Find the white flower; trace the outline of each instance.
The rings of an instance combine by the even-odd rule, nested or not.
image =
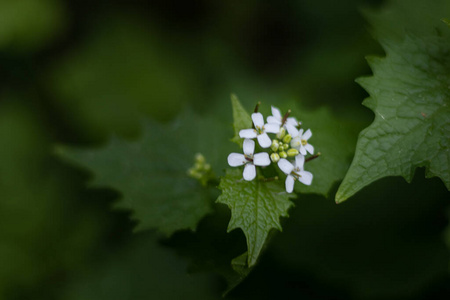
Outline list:
[[[299,181],[306,185],[311,185],[313,177],[312,173],[308,172],[309,171],[304,171],[303,166],[304,166],[305,158],[303,155],[297,155],[295,158],[295,166],[291,164],[288,160],[284,159],[280,159],[278,163],[279,168],[284,172],[287,176],[285,183],[285,188],[288,193],[292,193],[294,186],[295,179]]]
[[[251,139],[256,137],[259,143],[262,148],[267,148],[271,146],[271,140],[269,136],[268,136],[266,132],[271,133],[279,133],[280,126],[276,124],[270,123],[272,124],[264,124],[264,119],[262,113],[253,113],[251,117],[252,117],[253,122],[255,129],[244,129],[239,132],[239,137],[244,138]]]
[[[296,149],[301,153],[299,154],[306,155],[308,151],[311,154],[315,153],[314,152],[314,148],[312,145],[308,144],[308,140],[312,135],[312,133],[310,129],[303,133],[303,129],[298,130],[294,126],[288,125],[287,124],[287,129],[289,133],[292,137],[290,144],[292,148]]]
[[[256,177],[256,166],[268,166],[271,162],[268,153],[265,152],[254,154],[255,144],[253,140],[249,139],[245,139],[243,145],[243,150],[244,154],[237,153],[233,153],[229,154],[228,159],[228,164],[233,167],[245,165],[243,173],[244,180],[250,181]]]
[[[281,126],[283,117],[282,116],[279,109],[273,106],[271,108],[272,112],[272,116],[267,117],[267,123],[272,124],[277,124],[277,125]],[[290,125],[295,127],[299,125],[299,122],[293,117],[288,117],[283,127],[286,127],[286,125]]]

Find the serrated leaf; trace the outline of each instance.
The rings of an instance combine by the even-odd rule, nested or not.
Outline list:
[[[85,167],[94,173],[93,186],[111,187],[120,191],[123,195],[122,201],[118,203],[117,207],[133,210],[133,216],[140,222],[135,230],[143,230],[155,228],[169,235],[180,229],[195,229],[198,221],[211,211],[211,204],[209,191],[187,175],[187,170],[193,165],[195,153],[201,152],[212,166],[214,170],[220,170],[224,168],[226,162],[224,158],[228,150],[225,126],[212,119],[204,118],[188,112],[169,125],[161,125],[152,121],[146,122],[143,131],[143,135],[138,141],[132,142],[126,141],[116,137],[111,139],[110,143],[105,147],[100,149],[79,149],[67,148],[61,153],[66,157]]]
[[[282,230],[279,219],[288,216],[287,210],[294,204],[288,199],[295,198],[295,195],[285,193],[284,186],[279,181],[265,182],[258,180],[248,181],[242,180],[242,170],[236,169],[229,169],[221,180],[219,187],[223,192],[216,202],[226,204],[231,210],[232,214],[230,222],[228,226],[228,232],[240,227],[247,238],[248,256],[247,262],[249,267],[252,267],[256,262],[270,231],[274,229]]]
[[[368,61],[374,73],[372,77],[361,78],[357,80],[372,96],[363,103],[375,112],[375,120],[370,126],[361,132],[352,164],[336,196],[336,202],[342,202],[365,186],[382,177],[400,175],[410,182],[416,167],[427,167],[426,177],[439,176],[450,190],[450,88],[450,41],[447,35],[418,36],[410,34],[401,42],[395,39],[382,41],[382,45],[388,55],[384,58],[369,57]]]
[[[239,101],[237,96],[233,94],[231,95],[231,99],[233,114],[233,125],[235,134],[231,141],[237,143],[241,148],[243,144],[243,140],[239,135],[239,131],[243,129],[247,129],[252,127],[252,121],[250,116]]]

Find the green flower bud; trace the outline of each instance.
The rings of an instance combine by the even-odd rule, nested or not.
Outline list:
[[[201,164],[205,163],[205,161],[206,161],[204,156],[200,153],[197,153],[195,156],[195,161]]]
[[[296,149],[290,148],[292,149],[290,149],[287,151],[287,155],[290,157],[294,157],[299,154],[299,151]]]
[[[204,170],[206,171],[210,171],[211,169],[211,165],[207,163],[207,164],[204,165]]]
[[[202,174],[201,174],[195,170],[193,169],[189,169],[188,173],[190,177],[197,179],[200,179],[202,176]]]
[[[276,152],[277,151],[279,147],[279,143],[278,140],[274,139],[272,142],[272,143],[271,147],[272,151]]]
[[[279,133],[277,133],[276,137],[281,140],[285,136],[286,132],[285,128],[283,127],[281,128],[280,129]]]
[[[283,141],[283,142],[288,143],[291,141],[292,137],[290,134],[288,134],[284,136]]]
[[[287,158],[287,153],[284,151],[283,151],[279,153],[279,156],[282,158]]]
[[[270,156],[272,162],[277,163],[280,159],[280,155],[277,153],[272,153]]]

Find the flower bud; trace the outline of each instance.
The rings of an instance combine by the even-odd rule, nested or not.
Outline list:
[[[204,165],[204,170],[206,171],[210,171],[211,169],[211,165],[207,163],[207,164]]]
[[[290,148],[292,149],[290,149],[287,151],[287,155],[290,157],[294,157],[299,154],[299,151],[296,149]]]
[[[288,134],[284,136],[283,141],[285,143],[289,143],[291,141],[292,137],[290,134]]]
[[[285,136],[286,132],[285,128],[283,127],[281,127],[279,132],[277,133],[276,137],[281,140]]]
[[[189,169],[188,174],[191,177],[197,179],[199,179],[203,176],[195,170],[193,169]]]
[[[279,153],[279,156],[282,158],[287,158],[287,153],[284,151],[283,151]]]
[[[205,163],[205,158],[201,153],[197,153],[195,156],[196,163],[197,162],[201,164]]]
[[[279,147],[279,143],[278,140],[274,139],[272,142],[272,143],[271,147],[272,151],[276,152],[277,151]]]
[[[272,153],[270,156],[272,162],[277,163],[280,159],[280,155],[277,153]]]
[[[289,148],[289,144],[284,144],[283,149],[284,150],[288,150]]]

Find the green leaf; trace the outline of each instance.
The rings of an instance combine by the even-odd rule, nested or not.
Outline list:
[[[416,167],[427,167],[426,177],[439,176],[450,190],[450,73],[450,45],[449,32],[424,36],[409,34],[401,42],[394,38],[381,42],[387,54],[385,58],[368,57],[368,61],[375,75],[358,79],[358,83],[367,90],[371,97],[362,103],[375,112],[375,121],[360,134],[354,159],[348,172],[336,195],[336,202],[342,202],[367,185],[383,177],[401,175],[410,183]]]
[[[190,229],[194,230],[199,220],[211,211],[210,191],[200,185],[198,181],[188,176],[187,171],[194,163],[194,155],[200,151],[212,165],[214,170],[222,170],[226,163],[227,143],[228,132],[224,130],[225,126],[212,118],[204,118],[187,112],[170,124],[163,125],[150,121],[146,122],[143,131],[143,136],[137,142],[129,142],[116,137],[112,138],[106,147],[99,149],[75,149],[71,148],[63,149],[63,156],[70,159],[92,171],[94,175],[92,185],[96,186],[109,187],[116,189],[123,194],[123,200],[116,205],[121,208],[130,209],[134,212],[134,216],[139,222],[136,230],[143,230],[155,228],[169,235],[180,229]]]
[[[284,190],[284,185],[277,181],[265,182],[258,180],[248,181],[242,180],[242,170],[238,169],[229,169],[221,180],[219,188],[222,190],[222,194],[216,202],[225,204],[232,210],[232,216],[228,228],[228,232],[238,228],[242,229],[247,239],[248,257],[247,262],[249,267],[252,267],[256,262],[271,229],[277,229],[282,231],[279,219],[281,217],[288,217],[287,211],[294,204],[288,199],[295,198],[295,194],[287,194]]]
[[[233,94],[231,95],[231,99],[233,114],[233,121],[234,119],[233,125],[235,134],[231,141],[236,143],[242,148],[243,144],[243,140],[239,135],[239,131],[243,129],[247,129],[252,127],[252,121],[250,116],[239,101],[237,96]]]

